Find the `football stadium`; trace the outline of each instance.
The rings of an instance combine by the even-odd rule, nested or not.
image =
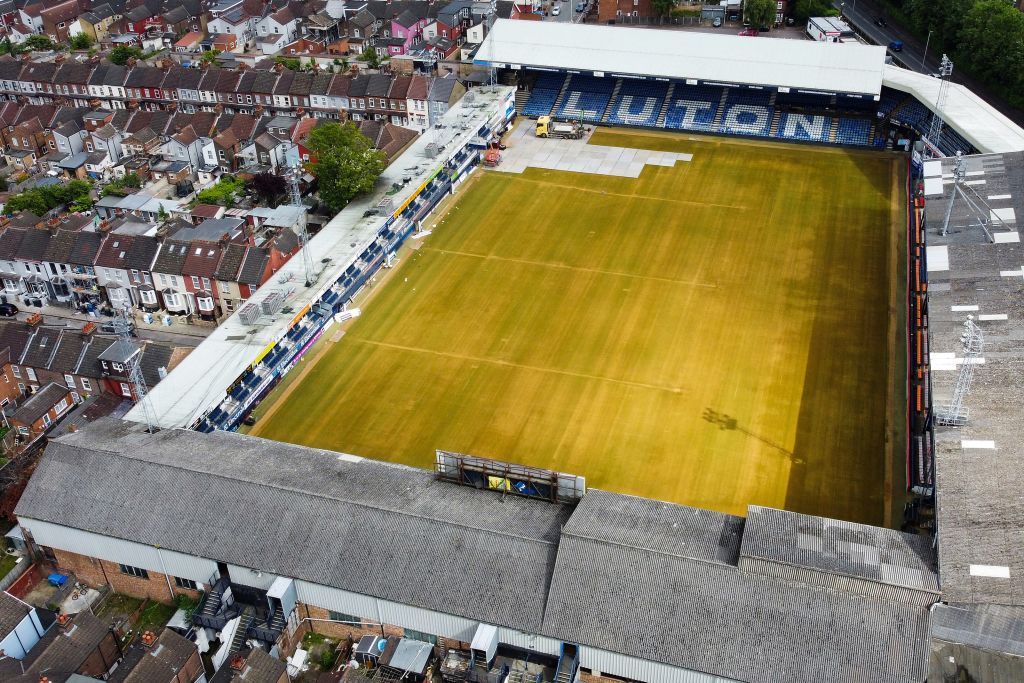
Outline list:
[[[892,154],[707,140],[599,129],[589,143],[619,151],[655,149],[687,157],[669,166],[646,166],[637,178],[529,168],[520,173],[486,171],[457,193],[443,218],[431,218],[430,229],[379,282],[342,339],[308,355],[302,376],[270,396],[251,434],[430,468],[438,448],[583,475],[590,486],[738,514],[750,503],[882,525],[891,359],[890,305],[898,279],[890,255],[901,242],[904,162]],[[528,141],[512,135],[503,165]],[[533,136],[532,121],[520,127]]]
[[[206,591],[191,621],[211,641],[244,642],[289,656],[307,633],[434,644],[439,668],[464,651],[471,681],[872,681],[1021,680],[1024,676],[1024,567],[1020,554],[1020,298],[1024,284],[1017,217],[1024,209],[1024,131],[960,84],[888,64],[883,47],[614,27],[498,20],[474,57],[485,78],[386,169],[376,191],[351,203],[121,420],[107,420],[51,442],[16,511],[27,539],[51,552],[59,566],[137,566],[132,590],[173,591],[170,576]]]

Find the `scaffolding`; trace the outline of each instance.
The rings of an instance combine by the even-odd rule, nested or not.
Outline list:
[[[968,409],[964,404],[973,380],[974,367],[980,362],[983,350],[984,340],[984,335],[981,329],[973,320],[972,316],[967,317],[960,339],[964,354],[951,402],[936,411],[936,418],[939,425],[948,426],[964,426],[968,419],[969,413]]]

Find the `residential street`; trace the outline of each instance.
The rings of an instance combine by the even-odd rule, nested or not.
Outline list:
[[[136,316],[136,330],[140,339],[147,340],[185,347],[196,347],[212,330],[208,328],[198,327],[181,323],[175,317],[172,326],[166,327],[157,322],[152,325],[146,325],[140,316]],[[74,312],[69,309],[51,306],[40,309],[21,310],[16,319],[24,321],[33,313],[38,312],[43,313],[43,320],[45,325],[65,325],[79,329],[89,322],[100,324],[111,322],[111,318],[104,316],[91,316],[86,314]],[[100,333],[110,337],[110,333]]]

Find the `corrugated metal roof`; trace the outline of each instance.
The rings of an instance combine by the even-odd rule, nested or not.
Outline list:
[[[612,27],[561,22],[532,22],[498,19],[477,53],[475,62],[603,72],[607,74],[657,75],[662,77],[765,86],[777,86],[824,91],[878,95],[881,90],[885,56],[885,47],[854,44],[832,44],[814,41],[746,37],[695,32],[655,31],[643,28]]]
[[[938,594],[938,581],[933,567],[934,555],[930,547],[930,539],[889,529],[750,505],[741,550],[742,555],[834,574],[839,574],[931,592]]]

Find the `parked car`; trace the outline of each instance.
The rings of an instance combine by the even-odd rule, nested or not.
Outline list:
[[[560,14],[560,7],[561,6],[555,5],[551,11],[551,15],[554,16],[559,16]]]
[[[744,36],[755,37],[759,35],[758,30],[753,28],[745,28],[737,34],[740,36]]]
[[[712,26],[717,28],[722,26],[722,19],[719,17],[715,17],[712,23]]]
[[[100,324],[100,332],[104,334],[118,334],[118,327],[112,322],[108,322]],[[129,330],[130,336],[137,337],[138,335],[135,328],[135,325],[129,321]]]
[[[19,310],[13,303],[0,303],[0,316],[7,317],[12,317],[16,316],[19,312]]]
[[[883,28],[887,27],[887,23],[884,17],[885,16],[878,16],[875,21],[874,23],[878,26]]]
[[[581,2],[580,2],[575,5],[575,11],[578,13],[582,13],[586,8],[586,7],[585,3]]]
[[[739,20],[739,15],[737,14],[732,14],[728,16],[728,20],[734,22]]]
[[[888,49],[894,52],[902,52],[903,48],[903,41],[896,40],[889,43]]]

